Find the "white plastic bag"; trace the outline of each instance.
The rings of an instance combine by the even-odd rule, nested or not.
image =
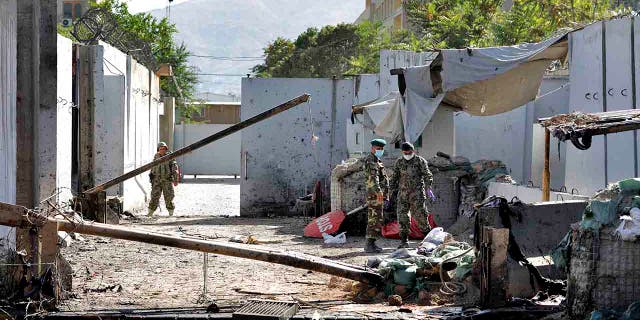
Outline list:
[[[322,235],[324,239],[324,244],[330,245],[341,244],[345,244],[346,242],[346,232],[343,232],[335,236],[332,236],[326,233],[322,233]]]
[[[640,212],[635,213],[631,212],[632,216],[620,216],[621,223],[615,231],[615,234],[620,237],[624,241],[635,241],[640,234],[640,220],[635,217],[640,217]]]
[[[436,246],[450,241],[452,240],[452,235],[444,231],[442,227],[438,227],[433,229],[429,232],[425,238],[422,243],[426,245],[427,242],[436,245]]]

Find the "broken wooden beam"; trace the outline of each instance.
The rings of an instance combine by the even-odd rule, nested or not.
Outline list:
[[[128,172],[84,192],[89,194],[103,191],[109,188],[145,172],[162,163],[169,161],[205,146],[215,141],[239,131],[256,123],[292,108],[310,99],[310,95],[306,93],[255,116],[205,138],[166,155],[151,162]]]
[[[159,234],[151,232],[93,222],[74,222],[66,220],[47,218],[25,208],[0,202],[0,224],[15,227],[23,227],[35,223],[39,225],[43,225],[48,223],[57,224],[57,230],[62,231],[120,239],[210,253],[225,255],[285,265],[297,268],[319,272],[374,285],[383,283],[383,276],[364,267],[349,265],[341,262],[290,251],[285,251],[250,245],[217,242]]]

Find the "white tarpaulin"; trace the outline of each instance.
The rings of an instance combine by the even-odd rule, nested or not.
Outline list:
[[[396,141],[402,136],[403,130],[403,121],[401,113],[404,104],[400,92],[394,91],[379,99],[366,105],[366,106],[363,110],[363,125],[368,128],[374,131],[376,135],[384,137],[392,141]]]
[[[393,140],[403,135],[405,141],[415,142],[423,131],[439,105],[443,103],[473,115],[489,116],[510,111],[535,99],[543,76],[550,63],[555,60],[565,59],[568,48],[565,34],[537,43],[513,46],[470,49],[448,49],[440,51],[441,71],[437,72],[429,65],[408,68],[404,70],[406,89],[403,99],[395,92],[396,98],[388,95],[384,98],[364,107],[364,113],[368,115],[370,123],[364,123],[365,127],[371,128],[379,135]],[[400,110],[403,131],[398,134],[398,110]],[[387,111],[386,117],[372,116],[372,112],[380,112]],[[432,80],[433,76],[439,84],[435,89]]]

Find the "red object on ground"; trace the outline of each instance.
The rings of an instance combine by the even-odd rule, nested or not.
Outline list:
[[[399,236],[400,228],[399,223],[396,221],[389,223],[382,228],[382,235],[384,238],[395,239],[400,239],[400,234]],[[416,220],[412,216],[410,224],[410,231],[409,238],[413,239],[422,240],[426,235],[422,233],[420,229]],[[428,221],[432,229],[438,226],[436,224],[432,214],[428,214]]]
[[[322,238],[322,233],[332,234],[338,231],[341,224],[345,220],[346,214],[342,211],[338,210],[338,211],[329,212],[315,219],[308,225],[304,229],[304,236],[318,238]]]

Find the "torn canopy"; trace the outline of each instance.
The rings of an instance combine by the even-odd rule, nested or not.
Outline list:
[[[401,137],[406,141],[415,142],[424,130],[438,107],[441,103],[476,116],[490,116],[510,111],[535,99],[545,72],[552,61],[565,59],[568,51],[566,33],[538,43],[527,43],[514,46],[468,49],[448,49],[440,51],[438,59],[433,60],[432,64],[406,68],[403,73],[406,85],[406,90],[403,97],[396,92],[363,107],[365,117],[364,126],[373,130],[379,135],[396,142]],[[435,60],[438,68],[433,68]],[[401,121],[401,129],[397,129]]]

